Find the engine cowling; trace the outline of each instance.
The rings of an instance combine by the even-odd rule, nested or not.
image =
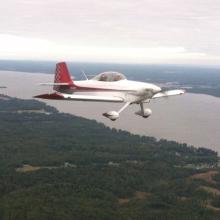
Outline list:
[[[152,110],[148,108],[145,108],[143,111],[141,110],[134,113],[145,118],[147,118],[152,114]]]
[[[119,113],[115,111],[108,111],[110,112],[103,113],[103,117],[104,116],[108,118],[113,121],[114,121],[119,118]]]

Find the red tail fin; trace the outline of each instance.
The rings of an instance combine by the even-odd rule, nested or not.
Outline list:
[[[52,88],[57,91],[58,91],[70,89],[73,85],[73,81],[70,76],[67,66],[65,62],[60,62],[62,63],[57,63],[56,66],[55,74],[54,83],[65,83],[68,85],[56,85]]]

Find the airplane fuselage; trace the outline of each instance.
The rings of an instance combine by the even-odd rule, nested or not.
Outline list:
[[[105,82],[94,80],[90,79],[92,80],[74,81],[74,84],[70,89],[61,91],[62,92],[66,94],[66,97],[71,97],[71,94],[78,95],[100,96],[119,97],[125,102],[139,102],[152,97],[157,92],[161,91],[161,88],[153,84],[128,80],[126,79],[118,81],[112,82]]]

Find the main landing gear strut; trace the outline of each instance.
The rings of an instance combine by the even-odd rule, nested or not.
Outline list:
[[[123,111],[131,104],[133,103],[127,102],[122,108],[117,111],[111,111],[104,113],[103,112],[103,116],[107,117],[108,118],[113,121],[114,121],[119,118],[119,114]],[[144,117],[142,118],[147,118],[152,114],[152,110],[148,108],[144,108],[144,105],[142,101],[140,104],[140,109],[141,107],[140,111],[135,112],[135,114]]]

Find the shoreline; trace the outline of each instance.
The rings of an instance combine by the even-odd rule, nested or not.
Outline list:
[[[205,147],[220,152],[220,138],[218,134],[220,127],[216,121],[220,121],[219,111],[220,107],[220,99],[209,95],[204,95],[188,93],[183,96],[177,97],[171,97],[168,99],[162,99],[154,100],[148,105],[153,111],[153,115],[146,120],[133,114],[140,106],[133,105],[121,114],[120,118],[116,122],[112,122],[102,116],[103,111],[116,110],[120,108],[122,104],[108,103],[100,103],[82,102],[78,101],[72,102],[44,100],[40,100],[54,107],[59,111],[94,120],[103,123],[109,127],[128,131],[134,134],[149,136],[153,136],[157,139],[164,139],[176,141],[180,143],[185,143],[198,147]],[[0,71],[1,84],[9,88],[1,89],[1,93],[14,97],[25,99],[32,99],[33,96],[42,93],[52,91],[52,87],[42,86],[38,86],[39,83],[53,81],[54,74],[18,72],[10,71]]]

